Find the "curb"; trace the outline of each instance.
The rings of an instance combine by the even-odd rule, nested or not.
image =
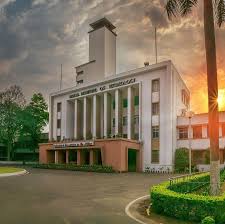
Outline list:
[[[125,212],[127,215],[128,216],[132,219],[141,224],[148,224],[138,219],[133,215],[132,215],[130,211],[130,207],[138,201],[143,200],[149,198],[149,195],[145,195],[145,196],[140,197],[130,202],[125,208]]]
[[[24,169],[21,171],[10,173],[0,174],[0,178],[3,177],[17,176],[22,175],[30,173]]]

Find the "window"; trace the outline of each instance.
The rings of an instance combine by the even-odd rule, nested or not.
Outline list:
[[[61,112],[61,103],[57,103],[57,112]]]
[[[112,103],[113,109],[115,109],[115,101],[114,99]]]
[[[202,138],[202,126],[193,126],[193,138],[196,139]]]
[[[139,105],[139,96],[135,96],[134,99],[134,105],[137,106]]]
[[[123,126],[127,126],[127,116],[124,116],[123,119]]]
[[[188,127],[181,127],[178,129],[179,139],[188,139]]]
[[[113,118],[112,122],[112,126],[115,127],[115,118]]]
[[[189,97],[190,99],[188,92],[187,94],[186,90],[182,89],[181,94],[182,101],[185,106],[189,106]]]
[[[139,124],[139,115],[135,115],[134,120],[134,124],[138,126]]]
[[[61,140],[61,136],[57,136],[57,142],[60,142]]]
[[[127,100],[128,99],[123,99],[123,108],[127,108],[128,103]]]
[[[83,82],[83,80],[79,80],[78,82],[77,80],[77,84],[82,84]]]
[[[152,92],[159,92],[159,79],[155,80],[152,80]]]
[[[159,113],[159,103],[152,103],[152,115],[158,115]]]
[[[77,76],[80,75],[81,75],[85,72],[81,71],[78,71],[80,72],[77,72]]]
[[[158,139],[159,137],[159,126],[152,126],[152,139]]]
[[[60,129],[61,127],[61,119],[57,119],[57,128]]]
[[[152,163],[159,163],[159,150],[152,150],[152,151],[151,155],[152,153],[151,158]]]

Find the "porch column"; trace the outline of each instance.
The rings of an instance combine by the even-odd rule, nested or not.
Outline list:
[[[69,152],[70,151],[66,150],[66,164],[70,163],[69,162]]]
[[[83,137],[85,141],[87,137],[87,99],[88,98],[84,97],[83,104]]]
[[[134,135],[134,98],[133,89],[132,87],[128,87],[128,99],[127,116],[127,123],[128,121],[127,128],[127,135],[128,139],[132,139]]]
[[[78,148],[77,153],[77,165],[81,165],[81,152]]]
[[[111,127],[111,100],[110,96],[106,91],[104,94],[104,136],[106,139],[109,133],[110,135]]]
[[[122,134],[122,106],[121,93],[119,89],[118,88],[115,92],[115,135]]]
[[[74,103],[74,137],[76,141],[78,138],[78,100],[76,99]]]
[[[90,162],[89,161],[90,165],[93,165],[94,163],[94,151],[92,150],[90,150],[90,155],[89,153],[90,157],[89,160]]]
[[[58,159],[59,155],[58,157],[58,151],[56,149],[55,154],[55,164],[58,164]]]
[[[97,111],[96,107],[97,95],[94,95],[93,98],[93,117],[92,122],[93,120],[93,126],[92,124],[93,128],[92,132],[93,138],[96,138],[96,113],[97,113],[96,109]]]

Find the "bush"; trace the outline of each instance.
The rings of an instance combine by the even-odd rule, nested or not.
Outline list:
[[[56,164],[52,163],[54,164],[36,164],[32,167],[34,168],[51,169],[66,170],[79,171],[94,172],[111,173],[115,172],[111,166],[93,165],[84,165],[66,164]]]
[[[205,217],[202,221],[201,224],[215,224],[215,221],[213,217],[209,216]]]
[[[195,221],[199,222],[207,216],[211,216],[215,218],[216,223],[221,224],[225,224],[225,193],[220,196],[206,196],[189,193],[185,194],[180,192],[183,190],[179,190],[179,187],[182,182],[182,178],[177,186],[171,187],[169,181],[163,183],[153,187],[151,190],[151,201],[152,205],[151,207],[154,212],[181,219],[186,220]],[[205,174],[201,174],[197,176],[193,176],[189,181],[196,182],[205,178],[209,178],[209,174],[207,173]],[[224,171],[221,175],[221,177],[224,176]]]
[[[180,149],[176,149],[175,156],[175,171],[178,172],[184,172],[188,170],[189,164],[189,156],[188,149],[186,148],[178,148]]]

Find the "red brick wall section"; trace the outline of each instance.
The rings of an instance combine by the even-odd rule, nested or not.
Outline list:
[[[39,163],[48,163],[48,159],[47,150],[52,148],[53,143],[52,145],[52,143],[49,143],[45,144],[39,144]]]

